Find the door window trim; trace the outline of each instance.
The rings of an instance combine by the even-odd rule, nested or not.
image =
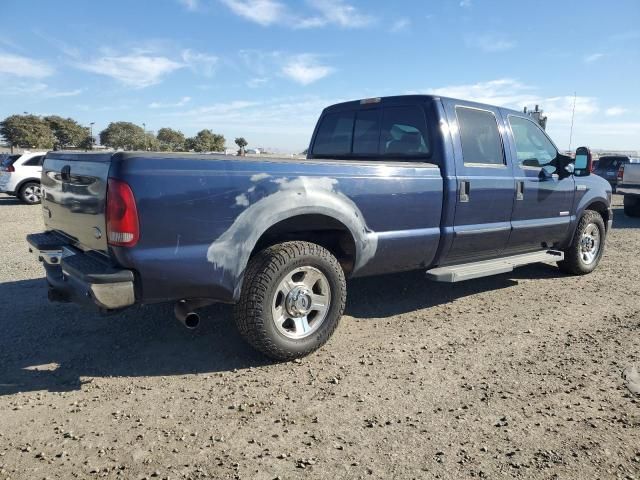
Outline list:
[[[507,157],[505,148],[505,144],[496,113],[491,110],[459,104],[454,105],[454,109],[458,131],[458,137],[460,141],[460,146],[462,154],[462,162],[464,167],[477,168],[486,168],[505,169],[509,168],[507,161]],[[484,112],[489,113],[494,117],[501,146],[503,158],[503,164],[492,163],[470,162],[465,162],[461,136],[461,124],[458,115],[458,108],[462,108]]]

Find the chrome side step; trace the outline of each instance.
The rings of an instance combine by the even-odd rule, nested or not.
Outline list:
[[[563,260],[564,256],[563,252],[552,250],[546,250],[537,252],[517,255],[495,259],[457,265],[440,267],[426,271],[428,278],[435,281],[452,283],[499,274],[511,272],[515,268],[533,263],[548,262],[557,262]]]

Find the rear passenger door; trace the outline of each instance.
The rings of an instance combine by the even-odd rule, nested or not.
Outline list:
[[[503,137],[504,125],[499,109],[490,107],[450,100],[443,100],[451,131],[454,149],[457,184],[457,191],[448,193],[456,196],[456,202],[454,220],[454,238],[444,263],[460,263],[500,256],[507,247],[511,230],[511,217],[515,192],[515,186],[512,169],[505,152]]]
[[[44,155],[38,155],[30,158],[26,160],[21,164],[20,169],[20,173],[21,177],[25,178],[40,178],[44,159]]]

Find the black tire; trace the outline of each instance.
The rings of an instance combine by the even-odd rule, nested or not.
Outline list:
[[[344,311],[346,300],[346,284],[343,270],[336,258],[326,249],[316,244],[302,241],[294,241],[275,245],[260,252],[250,260],[245,273],[240,301],[234,306],[234,317],[239,331],[249,344],[272,359],[281,360],[289,360],[305,356],[316,350],[326,343],[336,329]],[[330,300],[324,314],[316,327],[305,338],[289,338],[277,327],[273,312],[279,302],[284,302],[279,289],[286,276],[294,274],[299,269],[317,270],[324,276],[323,285],[328,285],[329,289],[326,295]],[[288,315],[283,303],[280,307]]]
[[[18,196],[22,202],[32,205],[41,204],[41,187],[39,182],[31,181],[22,185],[18,193]]]
[[[631,196],[626,194],[624,197],[624,212],[626,216],[633,217],[640,217],[640,197]]]
[[[558,267],[565,273],[575,275],[584,275],[590,273],[595,270],[599,263],[604,252],[606,236],[606,230],[603,218],[598,212],[590,210],[586,210],[582,216],[576,229],[572,243],[564,252],[564,260],[558,263]],[[588,229],[591,229],[594,224],[599,233],[599,245],[592,261],[588,262],[585,258],[585,254],[583,250],[583,238]]]

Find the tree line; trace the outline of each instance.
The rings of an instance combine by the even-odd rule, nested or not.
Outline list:
[[[0,135],[11,148],[64,149],[72,148],[87,149],[93,148],[94,140],[90,133],[90,129],[81,125],[75,120],[54,115],[47,116],[26,115],[11,115],[0,122]],[[181,131],[166,127],[160,129],[154,134],[131,122],[112,122],[99,133],[100,144],[114,149],[131,150],[170,151],[178,152],[187,151],[204,152],[225,150],[225,137],[208,129],[201,130],[194,137],[186,137]],[[244,138],[240,137],[234,140],[239,149],[238,154],[243,155],[247,142]]]

